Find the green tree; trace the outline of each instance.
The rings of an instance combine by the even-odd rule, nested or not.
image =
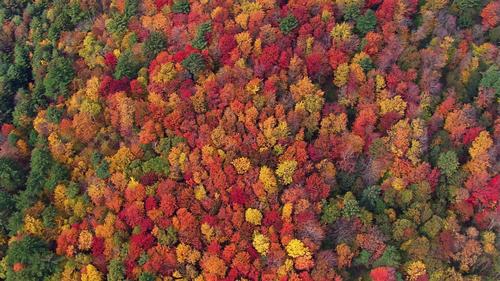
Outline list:
[[[296,28],[299,26],[299,23],[297,19],[292,15],[288,15],[280,20],[279,26],[281,31],[285,34],[289,34],[290,33]]]
[[[190,10],[190,4],[188,0],[178,0],[174,2],[172,6],[172,12],[175,13],[189,14]]]
[[[118,259],[112,259],[110,262],[108,270],[109,270],[107,276],[107,280],[112,281],[124,281],[125,279],[125,269],[122,261]]]
[[[0,157],[0,188],[1,188],[9,192],[13,192],[19,189],[23,184],[25,180],[25,172],[22,168],[20,164],[12,159],[4,157]]]
[[[458,16],[458,23],[460,27],[465,28],[471,27],[475,20],[479,15],[480,10],[482,5],[480,0],[455,0],[452,5],[452,7]]]
[[[44,227],[48,228],[52,228],[55,227],[55,218],[57,213],[56,212],[56,208],[55,210],[54,206],[50,205],[43,210],[42,215],[42,219]]]
[[[207,34],[211,31],[212,27],[212,26],[210,22],[206,22],[201,24],[198,28],[197,33],[195,38],[192,42],[192,46],[200,50],[205,49],[208,45],[208,43],[206,39]]]
[[[370,57],[366,57],[361,60],[359,64],[365,72],[369,72],[370,70],[375,68],[375,67],[371,58]]]
[[[415,224],[411,221],[407,219],[398,219],[393,225],[393,238],[397,241],[402,241],[406,238],[407,230],[414,230],[415,228]]]
[[[459,166],[459,164],[457,156],[455,152],[451,150],[449,150],[439,155],[437,163],[438,166],[441,170],[447,177],[451,177],[457,170]]]
[[[0,207],[1,205],[0,214],[0,233],[4,233],[8,230],[7,226],[8,226],[9,219],[11,216],[15,211],[15,203],[12,197],[12,195],[2,190],[0,190]]]
[[[381,257],[374,262],[373,265],[374,267],[385,266],[397,267],[400,265],[401,261],[401,257],[400,253],[395,246],[391,245],[388,245],[385,250]]]
[[[64,96],[68,94],[68,87],[69,83],[73,80],[75,73],[73,68],[71,59],[63,57],[57,57],[50,62],[47,68],[47,74],[44,79],[43,84],[45,87],[45,95],[55,101],[60,95]]]
[[[336,221],[340,216],[340,208],[339,208],[337,203],[334,199],[330,199],[329,201],[324,203],[322,209],[321,222],[326,224],[330,224]]]
[[[49,151],[44,147],[37,147],[32,150],[30,165],[30,170],[27,181],[26,188],[32,190],[41,190],[45,184],[47,175],[52,163],[52,159]]]
[[[169,165],[170,167],[168,160],[164,157],[159,156],[150,159],[147,161],[143,163],[143,167],[142,168],[144,173],[153,172],[167,176],[168,176],[169,172]]]
[[[139,60],[135,57],[129,49],[122,54],[120,56],[118,59],[115,70],[114,74],[114,78],[116,79],[120,79],[126,77],[132,79],[136,77],[138,72],[142,66],[142,65]]]
[[[167,47],[167,40],[163,32],[158,32],[154,31],[150,35],[144,43],[143,47],[143,51],[147,59],[150,60],[154,59],[157,55],[159,53]]]
[[[59,124],[62,118],[64,110],[60,108],[58,108],[54,106],[51,106],[47,108],[46,115],[46,119],[50,122],[55,124]]]
[[[440,232],[444,222],[443,219],[438,216],[434,215],[431,219],[426,222],[422,227],[422,232],[426,234],[428,237],[433,238]]]
[[[343,16],[346,21],[349,20],[354,20],[359,17],[361,13],[360,10],[359,6],[355,4],[350,4],[345,7],[343,11]]]
[[[361,215],[360,214],[361,210],[357,201],[355,197],[351,192],[347,192],[344,196],[344,202],[342,210],[342,216],[348,218]]]
[[[354,261],[354,265],[362,265],[366,267],[368,267],[368,266],[370,262],[371,256],[372,256],[371,253],[365,250],[362,250],[359,255]]]
[[[500,98],[500,68],[499,66],[494,64],[495,65],[490,66],[483,74],[482,78],[480,82],[480,86],[486,88],[491,88],[495,90],[495,94],[497,98]]]
[[[52,165],[48,173],[48,177],[46,182],[44,186],[48,191],[53,191],[57,184],[69,178],[70,173],[68,169],[63,165],[57,162],[53,161]]]
[[[7,272],[6,277],[6,281],[32,281],[30,280],[37,281],[42,280],[52,274],[56,267],[56,258],[45,242],[39,238],[31,236],[27,236],[19,240],[13,242],[9,247],[6,254]],[[23,270],[18,271],[14,271],[12,267],[16,264],[19,264],[23,266]]]
[[[357,18],[356,23],[356,31],[360,33],[359,34],[363,36],[370,31],[374,30],[376,26],[377,22],[377,20],[374,11],[370,9],[368,9],[363,15]]]
[[[125,10],[123,14],[121,14],[115,11],[112,15],[112,17],[106,27],[113,34],[118,37],[122,35],[126,31],[128,27],[128,23],[131,17],[137,14],[138,9],[139,5],[139,0],[125,0]]]
[[[205,60],[202,55],[197,53],[192,53],[194,54],[191,54],[186,58],[182,61],[182,66],[188,70],[192,75],[197,75],[201,72],[206,68],[206,64]]]
[[[142,272],[139,278],[139,281],[152,281],[156,280],[155,274],[154,276],[152,273],[147,272],[143,272],[143,274]]]
[[[96,175],[98,178],[105,179],[109,177],[110,177],[109,169],[109,165],[107,161],[105,160],[103,160],[99,165],[96,170]]]
[[[46,184],[48,175],[53,163],[51,155],[47,148],[46,140],[42,137],[39,136],[37,146],[32,151],[30,163],[30,171],[26,183],[26,189],[24,190],[16,196],[16,205],[19,210],[23,210],[29,207],[38,200],[43,191]]]
[[[8,218],[8,220],[7,229],[9,233],[10,237],[11,236],[17,235],[18,231],[22,230],[23,226],[23,214],[19,211],[14,213]]]
[[[382,213],[386,206],[381,196],[381,188],[378,186],[371,186],[363,190],[361,199],[360,201],[361,205],[371,211],[373,211],[377,213]]]
[[[497,26],[497,27],[490,29],[488,33],[489,40],[493,43],[500,44],[500,26]]]

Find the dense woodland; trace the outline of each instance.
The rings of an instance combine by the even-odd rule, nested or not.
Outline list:
[[[349,281],[500,281],[500,119],[500,0],[34,0],[0,0],[0,278],[9,281],[158,281],[162,280],[227,281]]]

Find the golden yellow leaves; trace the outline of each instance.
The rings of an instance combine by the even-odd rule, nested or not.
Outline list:
[[[272,116],[265,120],[262,124],[258,124],[261,130],[263,135],[259,136],[261,137],[256,140],[261,148],[266,149],[271,148],[277,144],[278,140],[288,137],[289,132],[288,125],[285,120],[276,122],[278,121]]]
[[[406,186],[406,183],[403,179],[399,178],[394,178],[392,182],[392,187],[397,190],[399,191],[403,190]]]
[[[185,263],[194,264],[199,260],[201,256],[200,252],[195,249],[194,249],[189,245],[182,243],[181,243],[177,246],[176,251],[177,261],[180,263]]]
[[[469,150],[469,153],[472,158],[475,158],[479,155],[486,152],[493,145],[493,141],[490,136],[489,132],[485,131],[482,131],[477,138],[473,141],[472,145]]]
[[[258,233],[254,233],[253,238],[252,244],[253,246],[257,251],[259,253],[264,256],[266,256],[268,252],[270,245],[269,239],[265,236],[262,234]]]
[[[203,185],[199,185],[194,188],[194,194],[196,199],[198,200],[202,200],[206,198],[206,191]]]
[[[482,131],[476,138],[473,142],[472,145],[469,149],[469,153],[471,157],[470,161],[466,163],[465,168],[473,174],[478,174],[483,172],[487,170],[491,165],[490,161],[490,157],[488,153],[489,148],[493,145],[493,141],[488,131]]]
[[[389,131],[389,136],[391,140],[391,144],[390,149],[392,153],[401,158],[406,152],[408,148],[411,134],[411,130],[407,119],[403,119],[405,120],[401,120],[392,127],[390,133]]]
[[[128,147],[123,146],[118,149],[118,151],[111,157],[106,157],[106,160],[109,162],[110,166],[110,172],[113,173],[119,172],[123,172],[125,168],[129,165],[134,158],[133,154],[132,153]]]
[[[238,174],[243,174],[247,172],[251,167],[251,163],[249,159],[245,157],[241,157],[235,159],[231,162],[235,169]]]
[[[336,115],[332,113],[330,113],[330,114],[322,119],[321,122],[320,134],[324,134],[324,135],[340,133],[346,130],[347,122],[347,114],[343,113],[338,114]]]
[[[102,273],[99,272],[92,264],[88,264],[84,269],[84,271],[81,276],[81,281],[101,281],[103,280]]]
[[[348,79],[349,69],[349,65],[346,63],[341,63],[334,72],[334,78],[333,83],[336,85],[334,86],[340,87],[344,86],[347,83]]]
[[[211,241],[214,240],[215,236],[215,232],[214,228],[207,223],[202,223],[200,228],[201,232],[205,237],[205,238],[207,241]]]
[[[305,99],[306,97],[311,96],[316,96],[322,98],[324,94],[318,87],[311,82],[310,78],[307,76],[300,80],[296,83],[290,86],[290,91],[292,95],[292,96],[296,102],[299,102]]]
[[[277,192],[277,181],[272,169],[266,166],[262,166],[260,169],[259,175],[259,179],[262,183],[264,185],[264,189],[269,193],[273,193]]]
[[[35,235],[41,235],[44,229],[44,228],[43,224],[41,220],[33,217],[30,215],[26,215],[24,219],[24,230],[29,233]]]
[[[78,54],[84,59],[87,64],[91,69],[99,65],[102,66],[104,65],[104,61],[103,57],[99,54],[103,47],[99,43],[90,31],[89,31],[84,39],[82,48],[79,50]]]
[[[93,236],[91,232],[87,230],[83,230],[80,234],[78,240],[79,246],[78,244],[79,249],[84,250],[89,250],[91,247],[93,239]]]
[[[65,201],[67,197],[66,196],[66,189],[64,185],[59,184],[59,185],[56,186],[53,193],[54,199],[54,203],[57,209],[58,208],[60,210],[65,210]]]
[[[249,92],[249,93],[254,95],[258,93],[261,88],[262,81],[260,80],[262,79],[254,78],[247,83],[245,87],[245,90]]]
[[[245,212],[245,220],[250,223],[254,225],[260,225],[261,223],[262,217],[262,213],[257,209],[252,208],[248,208]]]
[[[95,229],[95,233],[96,237],[107,238],[111,238],[114,232],[114,225],[116,218],[116,217],[113,213],[109,212],[106,216],[105,221],[104,219],[104,224],[100,225],[98,225]]]
[[[242,57],[245,58],[251,53],[252,49],[252,39],[249,32],[242,32],[235,35],[235,39],[237,43],[238,47],[242,54]]]
[[[311,257],[311,253],[308,248],[309,247],[305,246],[303,242],[297,239],[292,239],[286,246],[286,250],[288,255],[293,258],[301,257],[303,256],[307,257]]]
[[[330,35],[332,38],[334,42],[340,42],[348,40],[351,36],[352,32],[352,27],[348,23],[344,22],[343,23],[337,24],[334,26],[330,33]]]
[[[287,185],[293,182],[293,175],[296,169],[298,164],[297,161],[293,160],[287,160],[280,163],[279,163],[277,168],[276,173],[280,178],[283,183],[283,184]]]
[[[488,254],[493,255],[497,253],[497,251],[495,247],[495,242],[496,236],[494,232],[490,231],[487,231],[482,234],[482,241],[484,252]]]
[[[160,66],[159,70],[157,71],[153,77],[153,81],[157,83],[166,83],[172,80],[176,77],[177,71],[175,66],[172,62],[168,62]]]
[[[400,95],[397,95],[391,98],[384,98],[379,101],[380,112],[381,116],[389,112],[396,112],[402,115],[404,115],[404,111],[407,107],[407,103],[404,101]]]
[[[408,275],[410,281],[414,280],[418,280],[419,277],[425,274],[426,274],[426,268],[425,264],[421,261],[414,261],[408,265],[406,271]]]

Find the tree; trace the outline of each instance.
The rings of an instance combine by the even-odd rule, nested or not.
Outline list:
[[[500,42],[500,25],[496,27],[489,30],[488,35],[489,36],[489,40],[494,43],[499,44]]]
[[[357,201],[352,192],[347,192],[344,196],[342,212],[342,216],[346,218],[350,218],[352,217],[359,216],[361,211],[361,210]]]
[[[103,160],[97,167],[96,171],[96,175],[98,178],[105,179],[109,177],[110,176],[109,167],[109,162],[108,164],[107,160]]]
[[[47,108],[46,115],[46,119],[50,122],[55,124],[59,124],[63,115],[64,111],[62,108],[60,108],[53,106],[51,106]]]
[[[141,63],[133,53],[129,49],[123,53],[119,57],[115,68],[114,77],[116,79],[120,79],[124,78],[133,79],[137,77],[137,74],[142,65]]]
[[[351,20],[356,20],[361,14],[360,8],[358,4],[357,3],[353,3],[344,7],[343,12],[343,17],[346,21]]]
[[[186,58],[182,61],[182,66],[188,70],[192,75],[197,75],[201,72],[206,68],[206,64],[205,60],[201,54],[196,53],[192,53]]]
[[[122,261],[118,259],[112,259],[109,266],[108,270],[107,279],[110,281],[122,281],[126,280],[125,277],[125,269]]]
[[[400,253],[395,246],[391,245],[388,245],[385,250],[381,257],[374,261],[373,266],[386,266],[397,267],[400,265],[401,261],[401,257]]]
[[[14,192],[18,190],[23,184],[25,180],[25,173],[22,168],[20,164],[13,159],[4,157],[0,157],[0,187],[4,189],[9,192]]]
[[[145,55],[148,60],[149,61],[153,60],[158,54],[159,53],[167,47],[167,41],[166,37],[163,32],[153,31],[155,32],[152,32],[144,43],[143,47],[143,51]]]
[[[475,18],[479,16],[480,9],[481,5],[481,1],[477,0],[455,0],[452,5],[457,9],[458,18],[458,22],[459,26],[463,28],[467,28],[471,26],[474,22]]]
[[[48,175],[53,162],[51,155],[47,148],[46,140],[42,137],[39,137],[37,147],[32,151],[30,165],[30,171],[27,178],[26,185],[26,189],[24,190],[16,196],[16,205],[19,210],[24,210],[33,204],[43,192],[46,184]]]
[[[0,190],[0,206],[3,206],[0,210],[0,234],[2,235],[6,233],[8,229],[9,220],[11,216],[15,211],[16,210],[15,206],[15,202],[10,194],[2,190]]]
[[[45,95],[55,101],[59,96],[66,96],[68,93],[68,84],[72,81],[75,74],[74,70],[72,66],[72,62],[69,58],[63,57],[58,56],[50,62],[47,68],[47,74],[43,80],[43,84],[45,88]]]
[[[441,230],[443,226],[443,219],[442,219],[438,216],[435,215],[423,225],[422,230],[425,234],[431,238],[433,238],[437,235],[438,235]]]
[[[372,281],[396,281],[395,269],[391,267],[378,267],[371,270],[370,275]]]
[[[293,181],[293,175],[296,169],[298,164],[297,161],[293,160],[288,160],[282,162],[278,164],[278,166],[276,170],[276,174],[280,177],[281,181],[286,185],[291,184]]]
[[[212,28],[212,24],[209,22],[205,22],[200,25],[197,31],[196,36],[192,42],[192,46],[197,49],[201,50],[207,48],[208,45],[207,38],[208,33],[211,32]]]
[[[328,200],[330,201],[324,203],[322,208],[322,212],[321,221],[323,223],[330,224],[336,221],[340,216],[341,215],[339,205],[338,207],[338,202],[332,199]]]
[[[495,94],[497,99],[500,98],[500,68],[496,65],[491,65],[485,73],[484,71],[482,78],[480,82],[480,86],[486,88],[491,88],[495,90]]]
[[[452,149],[448,151],[440,154],[437,163],[438,166],[447,177],[451,177],[457,170],[459,166],[458,158],[457,158],[456,154]]]
[[[185,14],[189,14],[190,12],[190,4],[188,0],[176,0],[178,1],[174,1],[174,2],[171,9],[172,9],[172,12],[177,13]]]
[[[26,236],[12,243],[7,251],[6,256],[7,269],[6,280],[9,281],[19,281],[17,280],[35,281],[42,280],[52,274],[56,269],[56,264],[57,260],[53,252],[48,247],[44,241],[39,238],[31,236]]]
[[[288,15],[280,20],[279,26],[281,31],[286,35],[287,35],[290,33],[299,26],[299,23],[297,19],[292,15]]]
[[[383,200],[381,196],[381,190],[379,186],[371,186],[363,190],[362,195],[360,202],[362,206],[366,207],[368,210],[373,211],[377,213],[382,213],[386,207],[386,205]]]
[[[377,19],[373,10],[369,9],[363,15],[356,18],[356,31],[360,33],[363,36],[370,31],[374,30],[376,26],[377,22]]]

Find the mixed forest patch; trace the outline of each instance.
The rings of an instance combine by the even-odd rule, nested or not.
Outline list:
[[[11,281],[121,281],[130,280],[259,281],[349,281],[500,281],[500,154],[500,0],[45,0],[0,0],[0,279]]]

